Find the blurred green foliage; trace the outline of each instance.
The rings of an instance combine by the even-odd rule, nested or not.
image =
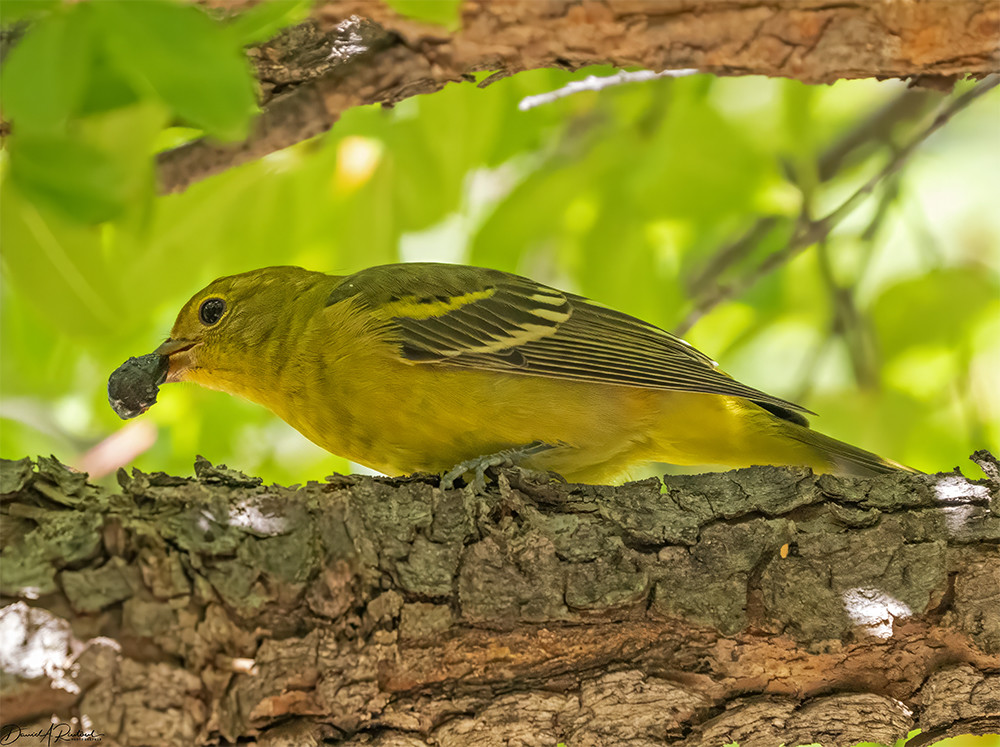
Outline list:
[[[385,0],[385,3],[398,13],[413,19],[438,25],[450,30],[458,27],[459,23],[460,8],[462,0]]]
[[[253,117],[252,77],[240,49],[301,18],[304,3],[263,4],[241,18],[215,21],[192,6],[150,0],[142,3],[4,3],[3,24],[34,15],[3,63],[3,114],[12,126],[2,156],[0,328],[0,453],[9,458],[51,453],[70,463],[123,427],[106,402],[106,377],[129,356],[147,353],[165,338],[183,301],[217,276],[275,264],[294,264],[338,274],[389,261],[461,261],[513,271],[587,295],[672,330],[720,281],[740,276],[787,243],[802,215],[821,216],[838,205],[914,133],[942,97],[912,93],[917,104],[883,131],[865,130],[878,110],[906,93],[900,83],[864,81],[810,88],[794,81],[700,76],[627,85],[572,95],[520,112],[519,101],[603,70],[524,72],[481,89],[466,83],[391,108],[351,109],[328,134],[194,185],[180,195],[155,196],[155,152],[199,134],[239,140]],[[816,410],[818,429],[925,470],[949,470],[977,448],[997,449],[1000,438],[1000,252],[1000,146],[995,134],[1000,102],[995,90],[954,119],[824,241],[700,319],[685,337],[743,381]],[[261,407],[189,385],[169,385],[141,421],[156,424],[157,438],[133,463],[143,469],[189,474],[195,454],[282,482],[316,479],[350,466],[313,446]],[[839,156],[835,145],[853,131],[864,145]]]

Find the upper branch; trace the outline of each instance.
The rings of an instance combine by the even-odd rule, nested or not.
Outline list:
[[[777,5],[748,0],[709,3],[686,0],[507,0],[503,3],[465,0],[461,28],[453,33],[399,16],[385,5],[367,0],[328,0],[317,8],[314,19],[252,50],[265,107],[250,138],[232,148],[199,141],[160,155],[161,189],[165,192],[181,191],[193,182],[328,130],[345,109],[370,103],[392,104],[410,96],[437,91],[449,82],[468,80],[474,72],[491,70],[502,76],[547,66],[575,70],[592,64],[655,70],[693,68],[720,75],[764,75],[794,78],[810,83],[827,83],[846,78],[916,77],[927,81],[969,75],[980,77],[997,70],[1000,44],[1000,7],[990,0],[926,0],[904,3],[859,1],[833,4],[812,0]]]

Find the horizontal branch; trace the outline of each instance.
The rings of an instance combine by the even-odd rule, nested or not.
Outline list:
[[[264,96],[265,109],[251,137],[239,146],[223,147],[199,141],[160,155],[161,191],[180,192],[194,181],[327,131],[346,109],[364,104],[392,104],[415,95],[435,92],[449,82],[468,81],[473,73],[489,70],[504,76],[531,69],[557,67],[573,70],[592,65],[638,67],[654,71],[689,68],[720,75],[768,75],[822,84],[849,78],[917,78],[932,82],[969,75],[980,77],[997,70],[1000,45],[1000,11],[992,0],[925,0],[903,3],[862,1],[835,3],[807,0],[781,4],[762,4],[756,0],[692,4],[689,0],[506,0],[502,3],[468,0],[463,4],[461,28],[453,33],[399,16],[387,6],[370,0],[327,0],[314,11],[314,19],[251,51]]]
[[[0,484],[4,513],[0,655],[5,665],[4,718],[26,731],[79,714],[111,744],[184,745],[255,739],[262,744],[365,743],[371,730],[387,745],[527,743],[613,745],[629,742],[695,745],[891,742],[910,731],[1000,727],[1000,570],[997,484],[950,475],[891,475],[868,479],[816,477],[806,470],[767,467],[608,486],[539,484],[516,472],[503,472],[487,494],[439,489],[436,478],[337,477],[297,489],[273,486],[200,460],[195,479],[121,472],[121,492],[94,487],[52,459],[3,463]]]

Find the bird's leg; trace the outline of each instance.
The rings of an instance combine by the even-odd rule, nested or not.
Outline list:
[[[554,475],[564,482],[563,478],[555,473],[526,469],[519,466],[522,462],[529,458],[559,446],[559,444],[552,444],[536,441],[524,446],[503,450],[493,454],[485,455],[461,462],[442,476],[440,484],[441,489],[452,489],[456,480],[472,470],[474,474],[472,485],[475,492],[479,494],[485,493],[486,483],[485,473],[489,469],[495,467],[517,467],[532,475],[539,475],[548,478]]]

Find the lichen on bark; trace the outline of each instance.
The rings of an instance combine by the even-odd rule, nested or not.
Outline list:
[[[121,490],[97,488],[50,459],[4,463],[0,481],[4,514],[1,626],[24,634],[5,637],[4,677],[5,720],[27,728],[35,720],[84,718],[111,744],[191,745],[248,739],[275,746],[324,739],[343,744],[699,744],[891,741],[913,729],[987,728],[1000,717],[1000,578],[996,484],[953,476],[893,475],[869,479],[817,478],[807,470],[767,467],[608,486],[542,484],[516,471],[503,473],[485,494],[438,488],[436,478],[335,477],[292,490],[199,462],[194,479],[136,472],[120,476]]]

